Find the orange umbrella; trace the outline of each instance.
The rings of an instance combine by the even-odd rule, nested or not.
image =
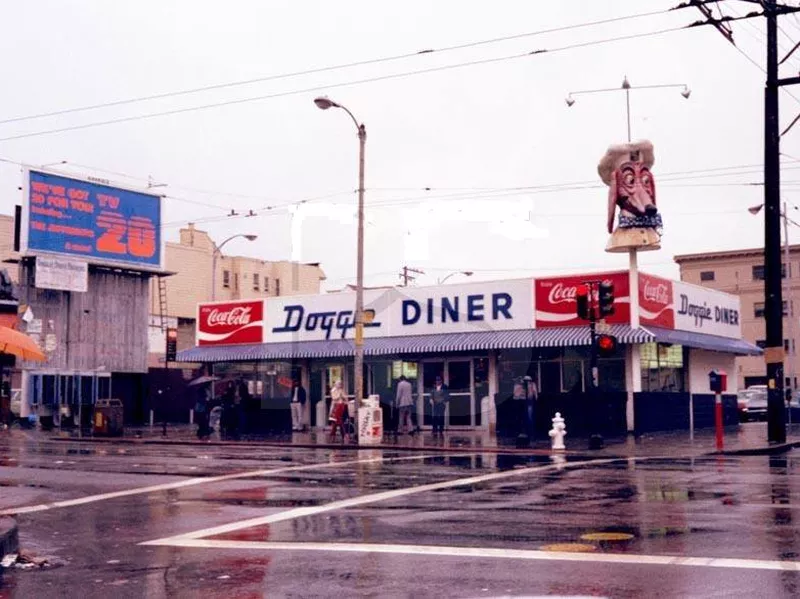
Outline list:
[[[10,328],[4,326],[0,326],[0,353],[12,354],[24,360],[43,362],[47,360],[46,356],[35,342],[25,334]]]

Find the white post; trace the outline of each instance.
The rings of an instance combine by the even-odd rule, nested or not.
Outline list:
[[[150,411],[149,420],[149,424],[151,431],[151,433],[154,425],[154,411],[152,408]]]
[[[192,425],[194,424],[194,411],[195,410],[191,409],[189,411],[189,424]]]
[[[630,322],[631,328],[638,329],[640,325],[639,314],[639,301],[638,254],[636,249],[629,249],[629,280],[630,298],[629,302],[630,308]]]
[[[627,392],[626,415],[627,432],[633,432],[635,427],[634,394],[641,392],[641,361],[640,346],[636,345],[629,345],[626,358],[626,388]]]

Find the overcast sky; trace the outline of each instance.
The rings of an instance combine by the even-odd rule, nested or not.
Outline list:
[[[296,258],[322,263],[331,289],[355,281],[357,142],[355,126],[342,110],[319,111],[311,100],[322,93],[348,107],[367,126],[367,179],[366,284],[392,284],[403,264],[425,270],[417,284],[432,284],[452,271],[470,270],[483,280],[626,267],[627,257],[605,253],[606,190],[595,169],[608,145],[625,141],[625,95],[619,92],[579,96],[570,109],[563,100],[570,91],[618,87],[626,74],[632,85],[688,84],[693,94],[685,101],[678,88],[635,90],[631,94],[632,137],[649,139],[655,145],[657,198],[666,225],[662,250],[641,255],[640,264],[649,272],[677,278],[674,254],[762,245],[763,216],[751,216],[745,209],[762,201],[763,121],[763,72],[709,26],[602,44],[591,42],[680,27],[703,18],[696,8],[580,28],[568,26],[668,9],[679,1],[521,0],[489,3],[468,0],[383,2],[141,0],[135,3],[94,0],[29,0],[0,6],[1,81],[0,120],[408,54],[403,58],[38,119],[0,124],[0,169],[3,213],[19,202],[20,168],[13,161],[37,165],[68,161],[65,172],[94,175],[141,187],[149,176],[166,185],[165,236],[175,241],[180,223],[195,221],[219,240],[236,233],[257,233],[258,242],[234,241],[225,250],[272,260]],[[783,195],[792,207],[800,198],[800,125],[784,137]],[[739,49],[763,66],[764,19],[732,25]],[[261,96],[265,99],[44,135],[7,139],[21,135]],[[800,37],[800,20],[790,16],[781,18],[781,46],[788,51]],[[414,53],[562,27],[564,31],[418,55]],[[393,75],[544,50],[548,53],[399,77]],[[782,126],[800,113],[800,101],[781,93]],[[720,3],[726,15],[744,14],[754,5],[730,0]],[[800,52],[783,66],[783,75],[798,74]],[[256,217],[225,217],[231,210]]]

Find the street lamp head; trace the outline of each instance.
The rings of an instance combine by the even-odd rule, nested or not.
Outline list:
[[[688,86],[684,86],[683,91],[682,89],[681,94],[685,99],[689,99],[691,92],[690,88]]]
[[[326,110],[333,107],[337,107],[337,104],[325,96],[321,96],[314,99],[316,106],[322,110]]]
[[[623,89],[627,90],[631,88],[631,86],[627,78],[627,76],[625,76],[622,83],[622,89]]]
[[[575,104],[575,99],[570,95],[569,94],[565,100],[565,101],[568,107],[570,107]]]
[[[254,241],[257,239],[257,235],[251,234],[245,234],[244,237],[249,241]]]
[[[748,210],[752,215],[756,215],[760,212],[764,205],[763,203],[758,205],[748,208]]]

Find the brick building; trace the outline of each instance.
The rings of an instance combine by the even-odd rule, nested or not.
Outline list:
[[[680,269],[681,280],[740,296],[743,338],[764,348],[766,336],[764,313],[764,257],[763,248],[737,250],[680,255],[674,258]],[[797,345],[800,339],[800,245],[790,246],[790,263],[783,266],[784,282],[783,294],[784,306],[784,346],[787,358],[785,365],[787,386],[797,390],[800,371],[797,355]],[[738,383],[741,388],[759,384],[766,384],[766,369],[763,357],[738,357],[736,367]],[[793,321],[787,317],[791,310],[794,315]]]

